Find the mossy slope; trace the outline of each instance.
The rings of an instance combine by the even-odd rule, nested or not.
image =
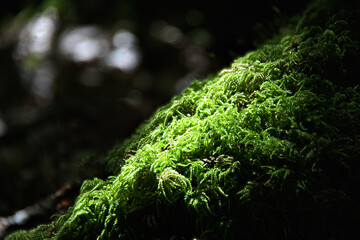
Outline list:
[[[29,231],[21,231],[9,236],[8,239],[161,239],[284,239],[346,239],[356,233],[356,219],[360,214],[358,192],[360,181],[360,142],[359,39],[359,5],[354,4],[335,13],[330,9],[337,9],[318,0],[304,15],[297,26],[260,48],[236,60],[231,67],[222,71],[217,75],[201,81],[195,81],[181,96],[177,96],[167,105],[162,107],[125,143],[112,149],[107,159],[115,175],[105,180],[96,179],[85,181],[75,205],[54,223]]]

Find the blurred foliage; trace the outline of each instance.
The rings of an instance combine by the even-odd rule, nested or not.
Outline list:
[[[235,60],[231,66],[201,81],[196,80],[180,95],[173,97],[169,103],[156,111],[153,116],[137,129],[135,134],[123,143],[115,146],[106,159],[114,175],[105,179],[95,178],[84,182],[75,205],[64,215],[51,224],[28,231],[18,231],[7,239],[26,237],[34,239],[91,239],[95,236],[99,239],[333,239],[353,239],[357,233],[357,219],[360,212],[358,192],[359,179],[360,135],[359,49],[360,6],[349,1],[319,1],[309,6],[296,25],[284,29],[273,40]]]

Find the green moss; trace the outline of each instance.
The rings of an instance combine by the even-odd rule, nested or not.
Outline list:
[[[257,50],[235,60],[231,67],[202,81],[196,81],[179,96],[174,97],[169,104],[158,109],[152,118],[142,125],[131,138],[111,151],[106,159],[114,174],[106,180],[97,179],[85,181],[75,204],[66,215],[60,217],[54,224],[12,234],[6,239],[77,239],[188,239],[192,238],[209,239],[299,239],[346,239],[356,232],[356,220],[360,211],[357,193],[360,182],[360,135],[359,46],[358,24],[360,18],[358,5],[333,12],[318,0],[304,15],[297,26]]]

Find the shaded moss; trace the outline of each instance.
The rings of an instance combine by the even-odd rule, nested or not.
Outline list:
[[[21,239],[29,235],[31,239],[183,239],[195,238],[206,239],[295,239],[346,239],[356,233],[356,219],[360,211],[356,188],[360,183],[360,93],[358,88],[359,80],[359,37],[356,31],[360,17],[358,5],[332,12],[332,5],[326,7],[323,1],[317,1],[304,15],[297,26],[257,50],[235,60],[231,67],[214,76],[195,82],[179,96],[174,97],[169,104],[158,109],[152,118],[142,125],[131,138],[111,151],[107,159],[114,175],[105,180],[96,179],[85,181],[75,205],[53,224],[28,231],[15,232],[6,239]]]

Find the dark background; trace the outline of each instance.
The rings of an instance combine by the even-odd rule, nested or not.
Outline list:
[[[309,1],[198,1],[112,1],[90,0],[68,1],[64,0],[52,1],[22,0],[24,1],[9,1],[0,10],[0,195],[0,216],[7,216],[42,199],[68,183],[79,182],[86,178],[97,177],[105,178],[107,174],[103,161],[104,157],[114,144],[124,139],[159,106],[169,101],[194,79],[201,79],[229,66],[234,58],[238,57],[255,48],[278,33],[279,29],[291,25],[291,17],[302,11]],[[80,62],[64,57],[60,50],[61,38],[70,29],[78,29],[86,26],[96,28],[111,47],[111,39],[119,29],[136,37],[134,45],[141,59],[136,68],[126,71],[104,65],[103,56]],[[50,11],[52,17],[56,16],[56,23],[50,49],[42,54],[28,52],[24,54],[17,53],[20,44],[27,41],[23,34],[28,23]],[[50,87],[45,88],[45,93],[38,95],[35,78],[40,76],[46,82],[51,77]]]

